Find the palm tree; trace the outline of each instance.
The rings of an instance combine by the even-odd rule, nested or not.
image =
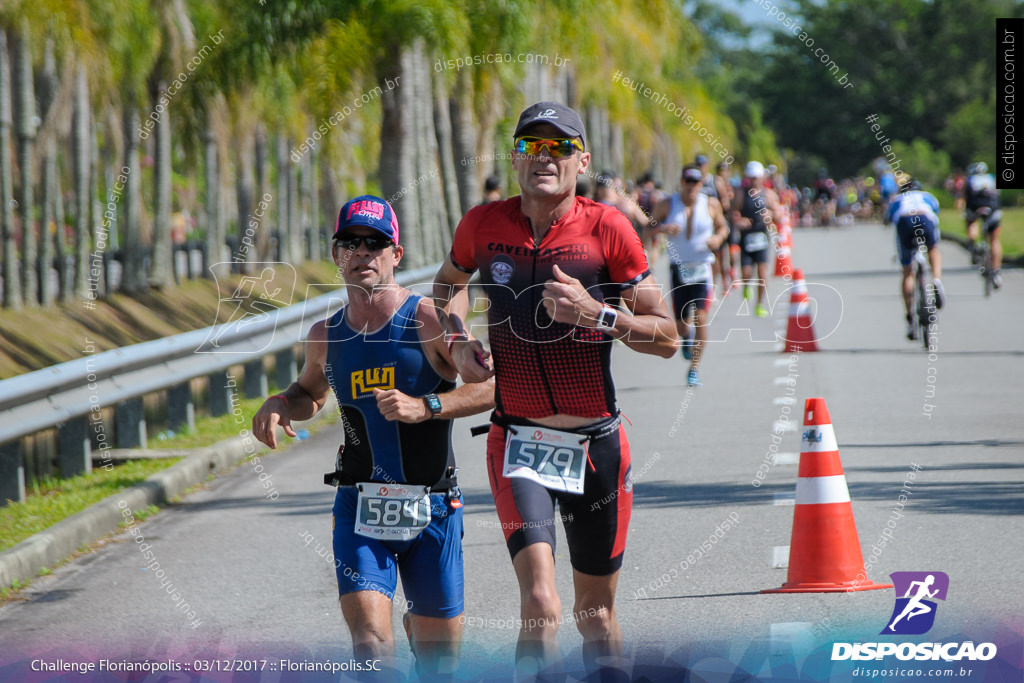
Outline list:
[[[89,98],[88,81],[84,64],[80,64],[76,70],[75,93],[75,108],[73,128],[73,181],[75,197],[74,269],[73,290],[74,294],[83,298],[88,295],[90,262],[89,256],[92,232],[92,209],[90,205],[91,169],[91,125],[92,115]]]
[[[18,203],[22,230],[22,275],[23,299],[27,306],[38,305],[37,246],[38,236],[36,232],[33,211],[34,158],[37,121],[33,83],[29,25],[27,18],[22,18],[18,30],[14,32],[12,44],[14,55],[13,64],[16,113],[15,118],[15,129],[18,140],[18,153],[21,184]]]
[[[40,131],[40,146],[42,150],[42,171],[41,194],[42,216],[37,270],[39,278],[39,301],[44,307],[52,304],[55,298],[50,273],[56,254],[58,261],[58,288],[62,292],[64,288],[64,277],[66,273],[66,263],[64,259],[63,228],[63,218],[56,209],[59,191],[57,147],[55,119],[59,116],[55,102],[58,88],[53,39],[48,37],[45,44],[43,70],[40,85],[39,101],[45,122]],[[51,223],[55,226],[54,234],[50,234]]]
[[[182,0],[174,0],[159,6],[161,49],[150,77],[150,96],[153,111],[161,116],[155,123],[154,138],[154,209],[153,252],[149,283],[157,288],[171,285],[174,281],[173,247],[170,230],[172,161],[171,156],[171,104],[167,99],[167,82],[194,53],[196,42],[192,22]]]
[[[20,273],[18,267],[18,254],[15,236],[14,196],[12,187],[13,168],[11,142],[12,115],[11,96],[11,82],[8,55],[6,30],[0,25],[0,230],[2,234],[3,260],[3,306],[7,308],[20,309],[22,304]]]

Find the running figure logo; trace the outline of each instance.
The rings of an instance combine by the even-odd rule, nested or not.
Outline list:
[[[246,327],[274,319],[278,316],[280,309],[288,305],[294,290],[296,274],[290,263],[267,263],[248,264],[259,271],[257,275],[244,275],[235,286],[231,280],[225,282],[217,281],[218,289],[230,295],[219,298],[215,324],[209,328],[209,332],[203,343],[196,349],[196,353],[218,353],[229,352],[221,348],[227,338],[238,338]],[[273,329],[260,348],[249,347],[240,353],[258,354],[273,341]],[[210,268],[217,280],[215,267],[222,264],[215,264]]]
[[[937,603],[930,599],[945,600],[949,584],[949,576],[942,572],[932,571],[930,572],[895,572],[891,574],[897,596],[894,608],[888,624],[880,634],[918,635],[926,633],[932,628],[936,614]]]

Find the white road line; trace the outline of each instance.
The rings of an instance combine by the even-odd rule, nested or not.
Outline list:
[[[773,546],[771,565],[774,568],[788,568],[789,564],[789,558],[790,546]]]
[[[779,452],[774,454],[773,459],[773,465],[795,465],[799,464],[799,454],[791,452]]]
[[[773,493],[773,505],[778,506],[795,506],[795,493]]]

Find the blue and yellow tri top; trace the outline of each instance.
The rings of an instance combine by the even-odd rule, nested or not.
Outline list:
[[[374,482],[419,484],[442,489],[447,468],[455,464],[451,444],[452,420],[434,419],[415,424],[387,421],[379,411],[372,389],[397,389],[413,397],[450,391],[456,385],[437,374],[429,362],[419,338],[420,323],[416,319],[417,308],[422,296],[412,293],[382,329],[365,334],[352,328],[346,318],[347,305],[327,321],[327,352],[325,373],[339,403],[345,434],[341,483]]]

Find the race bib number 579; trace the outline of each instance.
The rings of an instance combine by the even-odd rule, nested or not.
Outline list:
[[[587,455],[581,435],[544,428],[518,427],[518,434],[511,427],[507,433],[503,476],[530,479],[549,489],[579,494],[583,493],[583,484]]]

